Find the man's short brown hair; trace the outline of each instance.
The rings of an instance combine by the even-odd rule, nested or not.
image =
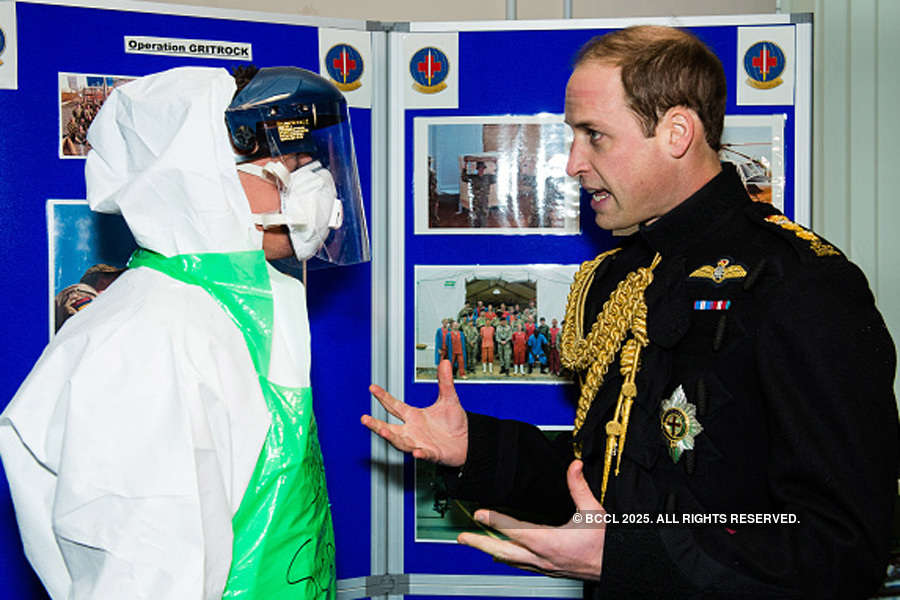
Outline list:
[[[695,110],[703,125],[707,142],[714,151],[720,149],[726,104],[727,86],[724,71],[720,61],[707,46],[693,35],[683,30],[661,26],[635,26],[595,37],[581,48],[575,58],[575,67],[593,61],[620,67],[626,101],[641,123],[647,136],[653,136],[659,119],[671,107],[682,106]]]

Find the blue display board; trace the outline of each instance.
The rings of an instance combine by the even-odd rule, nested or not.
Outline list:
[[[8,294],[0,301],[6,320],[0,380],[0,408],[6,406],[47,343],[49,300],[56,272],[49,277],[48,200],[77,200],[85,198],[84,159],[70,157],[71,147],[61,151],[61,138],[69,115],[61,107],[61,88],[70,84],[98,92],[116,84],[115,78],[131,78],[179,66],[199,65],[231,68],[244,63],[228,60],[125,53],[124,36],[138,36],[235,41],[252,44],[253,63],[260,67],[290,64],[319,72],[319,29],[314,26],[255,21],[18,2],[16,6],[19,69],[17,90],[0,90],[0,242],[3,258],[0,276],[15,284],[16,295]],[[369,433],[357,424],[359,415],[369,408],[371,304],[371,267],[364,264],[350,267],[311,271],[308,282],[308,303],[312,334],[312,384],[336,533],[337,575],[339,579],[369,575],[369,517],[370,473],[368,467]],[[6,480],[0,486],[0,597],[26,599],[47,597],[24,556]],[[104,247],[94,259],[121,263],[128,254],[130,240],[118,217],[84,217],[85,207],[57,202],[49,211],[64,224],[58,229],[57,252],[77,244],[79,220],[87,222],[111,248]],[[367,210],[371,200],[371,117],[369,109],[350,109],[354,140]],[[81,272],[83,264],[57,257],[68,273]],[[76,74],[92,75],[81,80]]]
[[[424,326],[418,319],[422,265],[452,265],[458,270],[469,270],[471,281],[494,265],[506,266],[543,264],[558,265],[579,264],[616,245],[615,237],[595,226],[588,196],[580,195],[579,233],[551,235],[485,229],[461,199],[458,212],[471,219],[462,232],[434,224],[434,213],[445,219],[458,218],[437,208],[443,193],[454,194],[452,178],[442,173],[452,167],[435,164],[435,139],[416,140],[425,131],[422,122],[466,123],[466,117],[492,124],[500,115],[531,116],[547,113],[561,115],[564,111],[564,93],[576,51],[592,37],[631,23],[620,21],[603,28],[560,22],[561,29],[497,31],[488,26],[434,28],[435,42],[426,36],[430,23],[412,28],[410,36],[422,35],[420,44],[406,41],[405,52],[414,59],[397,70],[432,69],[436,81],[442,73],[431,66],[435,60],[457,70],[446,76],[459,98],[454,107],[440,106],[431,98],[411,101],[407,90],[404,118],[404,202],[406,218],[404,236],[404,400],[419,407],[434,402],[437,385],[416,378],[416,368],[423,364],[422,353],[431,350],[427,336],[434,338],[439,321]],[[744,57],[752,65],[754,58],[740,49],[739,31],[754,23],[715,25],[711,17],[698,26],[685,26],[713,50],[724,66],[728,84],[725,140],[734,152],[722,157],[748,169],[746,184],[753,169],[767,171],[769,190],[784,182],[776,193],[776,202],[791,219],[808,210],[809,197],[795,198],[795,154],[805,153],[808,169],[809,139],[797,139],[797,131],[809,131],[810,106],[796,110],[793,97],[803,98],[802,82],[788,102],[739,104],[739,88],[750,76],[738,67]],[[502,378],[513,383],[483,382],[472,384],[472,377],[455,387],[465,409],[480,413],[542,425],[572,425],[578,387],[512,377]],[[524,575],[521,571],[496,562],[480,552],[450,543],[422,539],[416,523],[429,504],[415,497],[416,469],[407,457],[404,504],[404,572],[430,574]],[[496,144],[485,141],[481,154],[473,150],[471,162],[505,161]],[[811,47],[800,43],[788,49],[792,60],[799,55],[811,61]],[[430,197],[424,189],[430,182],[416,171],[426,168],[422,153],[429,152],[428,169],[433,170]],[[431,64],[421,59],[417,46],[435,45]],[[783,26],[793,41],[794,27],[786,16]],[[562,318],[561,314],[542,314],[540,292],[537,302],[539,316]],[[460,176],[460,199],[464,196],[466,174]],[[448,296],[459,283],[448,281]],[[468,144],[460,134],[452,144]],[[427,220],[416,212],[430,210]],[[501,211],[510,202],[500,198]],[[498,182],[502,165],[498,162],[496,169]],[[485,125],[485,140],[492,134]],[[461,157],[459,169],[467,170]]]
[[[386,323],[372,323],[372,306],[388,302],[374,297],[371,265],[310,271],[307,289],[313,351],[312,384],[336,533],[338,580],[370,576],[370,537],[384,534],[385,524],[372,525],[369,506],[373,494],[369,432],[358,424],[358,415],[371,411],[368,389],[374,362],[386,362],[389,380],[403,382],[391,390],[412,405],[427,406],[437,395],[422,356],[433,354],[436,322],[420,322],[422,268],[444,283],[430,297],[464,298],[476,294],[473,281],[493,283],[495,289],[537,299],[539,316],[561,319],[555,281],[574,266],[617,244],[613,236],[595,226],[588,201],[559,177],[560,140],[557,133],[574,52],[588,39],[628,22],[561,22],[532,29],[472,25],[469,29],[413,24],[409,35],[395,30],[387,34],[388,45],[399,49],[402,36],[424,33],[420,47],[390,55],[404,64],[366,66],[400,93],[389,96],[401,106],[372,106],[397,116],[403,132],[382,157],[388,141],[373,138],[373,127],[395,127],[374,121],[371,109],[351,108],[354,141],[369,219],[373,183],[402,167],[402,180],[385,212],[403,217],[388,224],[389,240],[377,240],[389,256],[399,247],[403,281],[380,282],[376,290],[398,300],[386,310]],[[48,341],[51,294],[94,261],[122,263],[129,241],[120,219],[85,215],[85,206],[66,202],[84,199],[83,159],[71,157],[85,149],[63,141],[70,114],[60,107],[63,83],[101,91],[127,79],[181,65],[236,67],[237,61],[125,53],[124,36],[225,40],[251,44],[256,66],[294,65],[319,70],[319,30],[311,24],[275,23],[224,16],[189,16],[155,5],[152,12],[21,2],[17,4],[18,90],[0,90],[0,243],[4,258],[0,272],[19,294],[2,299],[7,317],[4,372],[0,379],[0,409],[7,404]],[[787,17],[744,22],[682,19],[722,59],[729,85],[727,107],[734,161],[762,165],[771,186],[784,183],[779,201],[787,216],[802,221],[810,203],[796,183],[808,175],[809,90],[794,89],[798,103],[738,103],[738,89],[750,75],[739,65],[755,58],[742,45],[739,30],[780,23],[793,28]],[[529,217],[516,225],[519,231],[493,231],[485,224],[496,218],[490,206],[480,215],[475,202],[479,175],[495,175],[502,159],[488,141],[512,120],[528,131],[554,136],[541,156],[553,172],[521,170],[516,184],[540,189],[549,206],[564,212],[577,207],[577,217]],[[559,428],[572,423],[578,388],[556,379],[470,378],[456,387],[464,406],[472,411]],[[439,541],[417,541],[416,506],[429,511],[428,501],[415,500],[416,468],[407,457],[402,505],[388,515],[403,514],[403,546],[386,551],[402,553],[403,572],[413,574],[523,575],[474,550]],[[43,598],[46,594],[24,557],[7,486],[0,484],[0,597]],[[69,256],[83,219],[108,242],[89,258]],[[399,327],[404,331],[384,357],[372,357],[371,331],[385,336]],[[444,118],[452,144],[416,136]],[[433,196],[456,197],[456,211],[428,213]],[[515,205],[516,192],[483,185],[492,201]],[[456,160],[425,160],[448,146],[460,159]],[[454,49],[442,51],[435,38],[451,35]],[[799,40],[787,55],[812,55]],[[763,161],[754,146],[762,139],[769,147]],[[541,270],[544,265],[563,265],[554,276]],[[464,119],[485,123],[476,132]],[[409,103],[409,94],[420,94],[421,104]],[[385,173],[373,172],[372,164],[384,164]],[[48,223],[56,222],[55,237],[48,235]],[[461,227],[441,229],[456,218]],[[748,167],[746,181],[760,175]],[[452,90],[454,101],[441,100]],[[446,219],[432,228],[436,216]],[[385,486],[398,484],[386,476]]]

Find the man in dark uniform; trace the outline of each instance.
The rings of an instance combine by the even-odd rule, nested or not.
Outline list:
[[[495,339],[498,358],[501,368],[501,374],[505,373],[510,376],[510,368],[512,364],[512,337],[513,331],[507,319],[500,317],[495,330]]]
[[[475,173],[470,173],[464,169],[460,178],[470,184],[470,219],[475,227],[487,227],[487,218],[489,214],[490,202],[490,186],[496,183],[496,175],[487,173],[484,161],[476,161]]]
[[[476,372],[477,361],[479,363],[479,355],[480,339],[478,331],[470,318],[466,318],[463,323],[461,329],[465,337],[466,349],[466,368],[472,373]]]
[[[826,240],[786,219],[770,205],[751,202],[734,168],[717,160],[726,96],[724,73],[716,57],[690,34],[664,27],[635,27],[592,40],[580,52],[566,90],[566,120],[575,133],[567,169],[590,195],[597,225],[608,230],[640,225],[619,247],[583,264],[571,288],[560,345],[563,365],[580,373],[581,392],[573,436],[550,443],[534,426],[463,412],[444,362],[439,369],[439,400],[426,410],[408,407],[374,385],[371,391],[405,425],[389,425],[365,416],[362,422],[405,452],[446,465],[451,495],[539,512],[549,526],[528,525],[492,510],[478,510],[474,518],[509,535],[510,541],[466,533],[458,539],[515,566],[585,580],[586,598],[868,598],[885,576],[897,484],[898,424],[893,391],[895,350],[862,272]]]

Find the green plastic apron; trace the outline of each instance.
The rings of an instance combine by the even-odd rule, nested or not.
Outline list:
[[[271,349],[273,314],[273,301],[267,265],[262,251],[179,255],[168,258],[145,249],[138,249],[132,257],[128,267],[148,267],[188,284],[200,286],[212,296],[241,331],[250,353],[272,421],[254,471],[232,523],[234,534],[232,565],[223,599],[335,599],[334,539],[322,459],[312,407],[311,389],[282,387],[267,379]]]

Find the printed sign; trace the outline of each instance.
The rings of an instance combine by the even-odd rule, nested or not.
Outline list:
[[[239,42],[183,39],[136,36],[124,36],[125,53],[224,59],[231,60],[252,61],[252,44]]]
[[[794,101],[794,54],[794,25],[784,26],[748,27],[738,27],[738,58],[736,85],[737,105],[791,105]]]
[[[364,31],[356,31],[319,28],[319,53],[320,61],[319,74],[333,83],[344,94],[349,106],[360,108],[371,108],[371,33]]]
[[[434,34],[410,33],[403,36],[403,49],[406,63],[407,81],[405,85],[405,108],[458,108],[458,37],[457,33],[443,34]]]

